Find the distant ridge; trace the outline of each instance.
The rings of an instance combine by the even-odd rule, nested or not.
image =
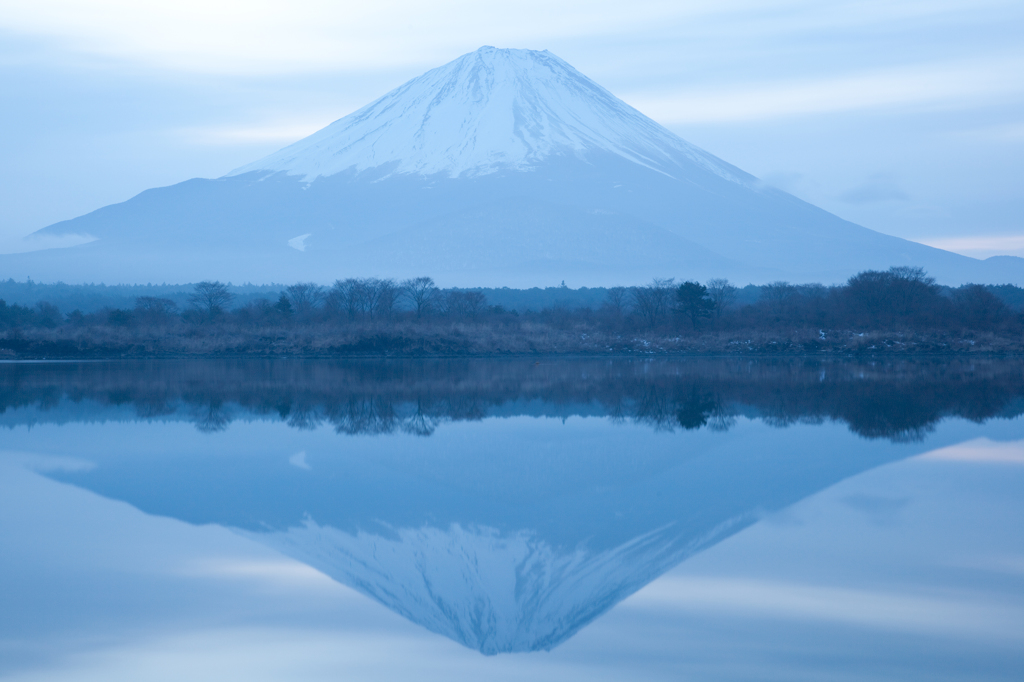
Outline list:
[[[38,231],[45,236],[90,235],[96,241],[69,248],[0,256],[0,276],[51,281],[124,283],[215,279],[257,283],[314,280],[326,283],[345,276],[411,276],[430,274],[445,286],[547,286],[565,280],[571,287],[636,284],[657,276],[687,278],[727,277],[742,284],[776,280],[838,282],[864,269],[904,265],[922,266],[942,283],[1024,283],[1024,259],[1005,257],[981,261],[879,233],[846,221],[776,189],[687,142],[617,98],[550,52],[484,47],[426,73],[308,137],[216,180],[196,179],[144,192],[132,199]]]

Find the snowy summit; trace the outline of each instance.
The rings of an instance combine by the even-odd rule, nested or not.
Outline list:
[[[302,140],[260,160],[232,171],[229,176],[260,170],[283,171],[309,180],[349,170],[361,171],[393,165],[394,172],[427,175],[441,173],[449,177],[486,174],[500,169],[527,170],[553,155],[585,156],[589,151],[605,151],[670,175],[678,153],[724,177],[735,178],[726,164],[685,141],[619,99],[551,52],[485,46],[412,80],[370,104]]]

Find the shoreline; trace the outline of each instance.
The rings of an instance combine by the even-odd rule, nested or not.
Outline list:
[[[690,351],[638,352],[616,351],[604,353],[569,351],[562,352],[550,351],[530,353],[452,353],[448,354],[378,353],[239,353],[221,352],[200,354],[175,353],[69,354],[0,354],[0,364],[51,362],[103,362],[129,360],[318,360],[422,360],[445,359],[594,359],[721,358],[851,359],[939,358],[1024,358],[1024,350],[991,351],[981,350],[916,351],[912,350],[888,351],[849,351],[827,350],[812,352],[794,350],[790,352],[744,351],[729,352],[711,351],[706,352]]]
[[[0,360],[31,360],[54,359],[82,360],[218,358],[222,359],[269,358],[336,359],[363,358],[414,358],[589,357],[602,358],[699,357],[902,357],[917,356],[974,357],[1024,356],[1024,335],[1009,331],[999,332],[963,330],[893,331],[861,331],[812,328],[781,330],[713,330],[690,332],[652,330],[645,332],[607,332],[588,327],[541,325],[498,326],[484,323],[434,326],[399,324],[337,326],[309,325],[289,329],[202,325],[139,329],[111,326],[0,331]]]

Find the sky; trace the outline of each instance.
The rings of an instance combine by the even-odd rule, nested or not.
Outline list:
[[[1024,4],[1016,0],[901,0],[842,2],[763,0],[668,1],[536,0],[477,2],[210,0],[147,1],[127,0],[0,0],[0,252],[18,251],[24,234],[129,198],[141,191],[198,177],[217,177],[306,136],[425,71],[484,45],[550,50],[621,98],[694,144],[786,191],[865,227],[978,257],[1024,253]]]

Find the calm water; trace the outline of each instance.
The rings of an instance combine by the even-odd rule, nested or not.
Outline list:
[[[736,360],[508,360],[363,362],[243,361],[0,364],[0,679],[19,680],[1021,680],[1024,671],[1024,366],[1018,360],[884,362]]]

